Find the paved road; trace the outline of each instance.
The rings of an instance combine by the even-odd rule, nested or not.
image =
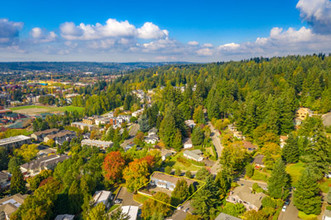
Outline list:
[[[211,123],[212,122],[208,122],[208,126],[210,127],[211,133],[211,138],[216,150],[217,156],[219,159],[220,157],[223,149],[223,145],[221,143],[220,139],[219,134],[216,130]],[[217,160],[217,161],[211,168],[211,173],[213,174],[217,174],[221,166],[221,164],[219,164],[219,160]]]
[[[290,199],[290,203],[288,207],[287,207],[285,212],[281,212],[278,218],[278,220],[300,220],[300,218],[298,218],[298,211],[296,207],[294,206],[293,202],[293,198],[291,195]]]

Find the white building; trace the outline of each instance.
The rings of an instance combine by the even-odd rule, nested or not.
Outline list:
[[[96,191],[93,197],[94,204],[96,205],[102,202],[102,204],[103,202],[105,206],[108,210],[110,203],[111,198],[112,200],[112,195],[111,191],[107,191],[104,190],[100,191]]]
[[[183,156],[189,159],[200,162],[203,160],[202,152],[200,150],[196,150],[188,151],[190,150],[185,150],[183,154]]]
[[[137,219],[139,207],[137,206],[122,206],[121,209],[122,207],[122,212],[128,214],[129,218],[129,220],[135,220]]]
[[[93,140],[89,139],[85,139],[81,141],[81,145],[94,146],[100,148],[105,149],[112,146],[113,144],[113,142],[109,141]]]
[[[192,142],[190,138],[186,138],[188,139],[185,139],[183,145],[185,150],[186,149],[194,147],[193,146]]]

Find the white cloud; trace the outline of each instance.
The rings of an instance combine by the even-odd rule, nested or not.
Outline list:
[[[193,46],[195,46],[199,45],[199,42],[195,41],[190,41],[186,44]]]
[[[331,34],[331,1],[329,0],[299,0],[296,7],[300,10],[300,14],[302,18],[308,22],[312,27],[312,28],[316,33],[325,34]]]
[[[166,30],[162,30],[157,26],[154,24],[150,22],[146,22],[142,27],[137,29],[138,35],[137,37],[143,39],[159,39],[168,38],[169,32]]]
[[[210,48],[214,46],[212,45],[214,44],[207,43],[203,44],[203,47],[207,47]]]
[[[23,23],[21,22],[16,22],[10,21],[7,19],[0,19],[0,46],[10,46],[16,44],[18,40],[20,31],[23,27]]]
[[[203,48],[198,50],[195,52],[199,55],[204,56],[212,56],[213,54],[213,50],[209,48]]]
[[[94,25],[86,24],[82,23],[77,26],[73,22],[68,22],[61,24],[60,29],[62,37],[68,40],[92,40],[110,38],[129,38],[152,39],[163,39],[168,38],[169,34],[167,30],[162,30],[154,24],[150,22],[146,22],[142,27],[138,29],[127,21],[118,21],[115,19],[108,19],[104,25],[97,23]]]
[[[237,49],[241,46],[239,44],[233,43],[227,43],[229,44],[220,45],[219,48],[221,50],[226,50],[224,51],[228,50],[232,50]]]
[[[44,42],[42,43],[54,41],[57,37],[57,36],[54,31],[49,32],[38,27],[34,27],[36,28],[32,28],[32,31],[31,29],[30,34],[34,40],[35,43],[37,43]]]

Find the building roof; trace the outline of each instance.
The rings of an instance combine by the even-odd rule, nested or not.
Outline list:
[[[220,213],[216,218],[215,220],[240,220],[240,218],[235,217],[224,213]]]
[[[31,161],[20,166],[23,168],[27,170],[33,170],[38,169],[43,167],[47,167],[58,163],[63,161],[69,158],[69,156],[65,155],[52,155],[48,156],[42,157],[41,158],[34,160]]]
[[[185,150],[183,154],[185,156],[191,157],[197,160],[199,160],[202,156],[201,157],[202,152],[200,150],[196,150],[188,151],[190,150]]]
[[[96,126],[92,125],[80,122],[72,122],[71,125],[85,126],[88,127],[94,127]]]
[[[19,206],[23,203],[25,199],[28,195],[15,194],[15,195],[8,197],[6,197],[0,200],[0,213],[4,212],[5,214],[9,216],[14,212],[16,211]]]
[[[73,220],[75,216],[74,215],[64,214],[62,215],[57,215],[55,219],[56,220]]]
[[[37,136],[45,134],[54,133],[52,132],[57,132],[60,130],[56,128],[52,128],[54,129],[48,129],[43,131],[39,131],[32,134],[35,134]]]
[[[243,141],[243,144],[244,148],[249,149],[257,149],[257,146],[252,143],[248,141]]]
[[[260,154],[258,155],[254,158],[253,164],[254,163],[260,165],[264,165],[263,159],[264,157],[265,156]]]
[[[108,147],[112,145],[114,143],[111,141],[105,141],[97,140],[85,139],[81,141],[82,146],[83,145],[98,146],[96,147],[100,146],[104,146],[107,147],[108,145]]]
[[[64,137],[68,135],[74,135],[75,133],[76,132],[66,130],[62,130],[64,131],[61,131],[55,134],[45,136],[49,139],[51,139]]]
[[[192,141],[191,138],[188,138],[184,139],[183,143],[184,145],[187,144],[192,145]]]
[[[129,216],[129,220],[136,220],[137,218],[139,207],[137,206],[122,206],[121,209],[122,207],[122,212],[125,213],[127,213]]]
[[[189,185],[195,182],[196,181],[187,178],[179,177],[174,176],[170,175],[160,172],[154,172],[151,177],[152,178],[159,179],[157,180],[162,180],[172,183],[176,185],[177,181],[181,179],[187,180],[186,181],[188,184]]]
[[[1,139],[0,142],[0,146],[4,145],[18,142],[26,140],[30,140],[32,138],[24,135],[19,135],[17,136],[12,137]]]
[[[96,205],[97,204],[101,202],[103,202],[106,206],[107,201],[111,195],[111,191],[107,191],[104,190],[100,191],[96,191],[93,197],[93,199]]]
[[[7,173],[1,171],[0,174],[0,180],[8,180],[9,176]]]
[[[263,193],[257,193],[253,194],[251,189],[248,186],[244,185],[245,186],[240,186],[234,189],[232,195],[236,195],[237,196],[242,200],[251,204],[255,206],[259,209],[260,208],[262,204],[262,200],[265,196],[265,194]]]

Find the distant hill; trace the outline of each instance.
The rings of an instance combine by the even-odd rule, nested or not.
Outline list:
[[[91,72],[96,73],[112,73],[125,72],[138,69],[143,69],[152,67],[168,65],[175,64],[188,64],[181,62],[146,62],[124,63],[115,63],[101,62],[103,63],[95,62],[0,62],[0,72],[20,72],[31,71],[42,72],[73,73]]]

